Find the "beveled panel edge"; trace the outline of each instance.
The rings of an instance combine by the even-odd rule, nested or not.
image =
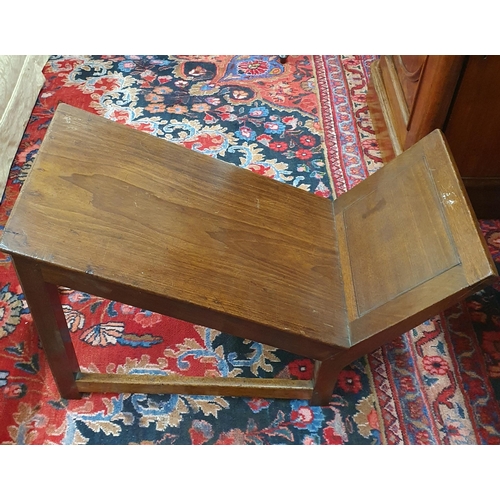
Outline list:
[[[398,104],[404,124],[408,127],[410,113],[404,94],[397,72],[393,59],[394,56],[390,55],[385,56],[386,64],[388,71]]]
[[[420,156],[426,156],[430,166],[429,171],[438,192],[451,193],[459,198],[462,203],[455,203],[459,199],[451,198],[446,194],[440,200],[443,207],[445,216],[458,252],[460,261],[464,264],[470,285],[485,277],[498,275],[489,250],[480,230],[478,222],[461,178],[445,137],[441,130],[436,129],[430,133],[406,151],[404,155],[398,156],[354,187],[334,200],[334,210],[336,214],[342,212],[360,196],[364,196],[372,190],[372,185],[379,182],[378,178],[390,174],[392,169],[396,167],[410,155],[412,151]],[[463,258],[470,253],[469,249],[474,246],[482,250],[475,259]],[[459,205],[466,210],[456,210]],[[432,168],[434,164],[440,168]],[[449,172],[448,175],[443,169]],[[436,142],[438,147],[436,152]]]
[[[334,213],[337,215],[347,209],[347,208],[358,200],[365,197],[371,193],[376,185],[384,176],[393,175],[392,170],[402,161],[404,161],[405,156],[398,155],[388,163],[377,170],[347,191],[339,196],[333,201],[334,207]]]
[[[421,55],[425,58],[423,63],[415,70],[413,72],[408,69],[405,64],[402,58],[402,55],[396,55],[391,57],[399,62],[399,66],[402,70],[404,74],[410,81],[415,82],[418,80],[422,73],[426,62],[428,57],[427,55]],[[417,57],[421,56],[416,54],[409,57]]]
[[[452,247],[453,253],[456,259],[455,264],[461,264],[460,255],[456,247],[456,243],[447,217],[444,208],[442,196],[441,196],[432,174],[432,170],[430,167],[426,154],[422,154],[422,162],[424,166],[424,170],[430,181],[432,188],[433,196],[437,206],[440,217],[446,232],[447,237]]]
[[[427,64],[430,56],[426,55],[425,60],[422,65],[419,69],[418,73],[418,82],[416,92],[415,91],[413,102],[410,109],[409,108],[409,113],[407,125],[407,130],[410,130],[412,123],[413,117],[415,113],[416,105],[417,104],[420,91],[422,83],[422,79],[426,69]],[[401,58],[401,62],[403,62],[402,60]],[[404,62],[403,65],[404,67]]]
[[[444,213],[442,203],[425,155],[423,153],[421,157],[424,175],[426,175],[433,190],[432,194],[435,202],[451,248],[455,260],[446,268],[441,271],[441,273],[446,271],[461,263],[459,254],[456,250],[452,232]],[[385,302],[380,302],[368,308],[361,310],[359,302],[356,299],[356,283],[352,272],[350,272],[352,291],[347,288],[346,294],[353,293],[357,313],[356,318],[359,318],[382,306]],[[355,205],[374,193],[377,189],[377,185],[374,185],[372,189],[365,192],[362,196],[355,199],[342,210],[341,214],[345,214],[348,210],[353,209]],[[392,174],[391,181],[413,169],[415,164],[409,162],[399,166],[397,172]],[[401,291],[387,300],[393,300],[406,293],[423,284],[435,276],[430,276],[415,284],[409,288]],[[345,243],[345,251],[349,255],[349,234],[346,222],[344,216],[342,218]],[[351,269],[350,260],[347,256],[349,263],[349,269]],[[355,318],[349,320],[353,321]]]
[[[378,102],[389,140],[390,140],[393,152],[388,152],[387,157],[397,157],[403,152],[403,148],[398,138],[394,125],[395,121],[392,110],[390,106],[387,91],[385,87],[380,66],[380,60],[375,60],[371,66],[371,81],[373,85],[374,92],[378,99]]]
[[[334,218],[336,227],[339,255],[340,269],[343,285],[347,318],[349,324],[360,316],[359,315],[356,298],[351,267],[344,216],[344,212],[340,211],[339,213],[334,214]]]
[[[352,346],[360,347],[368,352],[379,347],[396,336],[414,328],[438,313],[464,299],[471,294],[489,284],[493,281],[494,277],[489,277],[484,279],[472,286],[468,285],[466,278],[460,265],[457,265],[433,279],[406,293],[394,300],[364,316],[354,321],[351,325],[351,340]],[[385,318],[390,318],[389,324]]]

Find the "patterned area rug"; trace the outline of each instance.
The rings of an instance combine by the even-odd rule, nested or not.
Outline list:
[[[46,363],[22,292],[8,256],[0,253],[0,444],[473,444],[500,443],[500,288],[491,286],[343,370],[328,407],[311,407],[305,401],[173,395],[114,394],[90,395],[76,402],[60,399]],[[324,197],[337,197],[382,166],[366,105],[366,94],[370,65],[376,56],[290,56],[285,65],[275,56],[54,56],[45,67],[46,84],[42,90],[14,162],[0,212],[0,223],[4,226],[14,202],[35,157],[58,102],[64,102],[302,189]],[[311,378],[313,362],[268,346],[235,338],[203,326],[194,325],[80,292],[61,288],[61,299],[80,364],[87,372],[132,373],[176,373],[190,375]],[[481,221],[494,259],[500,263],[500,222]]]

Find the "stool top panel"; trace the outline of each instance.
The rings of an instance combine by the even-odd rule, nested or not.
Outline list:
[[[288,331],[331,345],[344,345],[346,336],[346,319],[331,201],[240,168],[62,103],[55,114],[31,171],[22,189],[5,229],[0,249],[64,269],[82,271],[98,277],[237,317],[243,317],[261,324]]]
[[[343,274],[346,287],[346,302],[350,324],[351,341],[353,345],[381,333],[390,337],[395,330],[402,331],[415,326],[494,280],[497,273],[444,136],[439,130],[435,130],[334,202],[342,261],[348,261]]]

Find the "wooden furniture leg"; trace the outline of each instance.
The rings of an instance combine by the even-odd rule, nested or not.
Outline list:
[[[331,357],[323,361],[315,361],[314,382],[313,394],[311,399],[310,404],[316,406],[322,406],[327,405],[331,399],[333,391],[335,387],[339,373],[346,366],[340,354]]]
[[[77,399],[81,397],[76,385],[75,376],[79,371],[79,367],[59,297],[57,286],[44,281],[40,268],[34,261],[17,256],[13,256],[14,265],[37,330],[54,379],[62,397],[66,399]]]
[[[379,346],[360,351],[358,346],[351,350],[341,351],[322,361],[316,360],[315,365],[313,381],[313,391],[311,399],[311,405],[315,405],[322,406],[327,405],[330,401],[340,373],[344,368],[354,361],[368,352],[374,350]],[[383,341],[379,342],[382,346]]]

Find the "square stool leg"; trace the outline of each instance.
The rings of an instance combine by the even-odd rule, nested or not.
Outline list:
[[[74,349],[71,340],[67,324],[60,301],[57,286],[44,281],[41,270],[37,264],[30,259],[17,256],[13,256],[14,265],[37,330],[46,356],[56,384],[62,397],[66,399],[79,399],[81,395],[76,386],[75,378],[80,370]]]
[[[337,381],[338,375],[348,362],[341,353],[322,361],[315,360],[314,381],[314,386],[310,404],[314,406],[324,406],[329,404]]]

